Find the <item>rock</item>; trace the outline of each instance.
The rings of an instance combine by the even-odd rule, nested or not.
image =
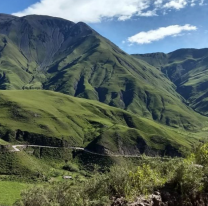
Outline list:
[[[151,195],[147,197],[148,196],[140,196],[136,198],[134,202],[127,202],[124,197],[119,198],[115,198],[114,203],[110,206],[208,206],[208,194],[193,194],[189,196],[187,196],[184,200],[183,197],[179,194],[175,192],[171,193],[170,193],[166,191],[160,192],[162,193],[156,191]]]
[[[154,194],[155,195],[160,195],[160,192],[159,191],[155,191]]]
[[[153,202],[153,206],[159,206],[162,204],[159,204],[163,201],[162,200],[160,195],[153,195],[152,200]]]
[[[162,192],[161,194],[162,202],[166,202],[170,200],[171,199],[170,195],[171,196],[169,192]]]
[[[124,197],[120,197],[122,198],[116,198],[118,199],[114,198],[114,201],[112,205],[110,206],[124,206],[128,203],[127,202]]]

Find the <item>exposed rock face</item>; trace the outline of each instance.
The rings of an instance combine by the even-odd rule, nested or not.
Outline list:
[[[131,203],[125,200],[126,199],[122,197],[120,198],[115,198],[113,204],[110,206],[207,206],[208,204],[208,194],[197,194],[189,195],[191,196],[185,198],[180,195],[176,193],[171,193],[163,191],[164,192],[156,192],[153,194],[147,197],[142,196],[137,198],[134,202]]]

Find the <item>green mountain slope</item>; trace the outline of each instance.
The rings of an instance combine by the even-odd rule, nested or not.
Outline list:
[[[134,115],[123,110],[105,105],[96,101],[81,99],[50,91],[24,90],[26,91],[0,91],[0,106],[1,110],[0,119],[0,136],[2,140],[13,142],[28,142],[32,144],[63,146],[77,146],[88,147],[99,152],[106,152],[124,154],[153,153],[157,152],[160,154],[176,155],[180,148],[189,148],[198,141],[196,135],[192,135],[184,131],[176,130],[147,119]]]
[[[143,60],[156,67],[169,77],[169,78],[177,87],[177,92],[181,94],[187,101],[190,106],[195,110],[203,114],[208,115],[208,49],[182,49],[175,51],[168,54],[158,53],[153,54],[135,55],[133,56],[139,59]]]
[[[183,99],[175,90],[175,85],[170,81],[166,77],[163,73],[142,60],[138,60],[125,53],[108,40],[101,36],[84,23],[75,23],[61,19],[45,16],[28,16],[20,18],[2,14],[0,17],[0,63],[0,89],[39,89],[52,90],[78,97],[100,101],[111,106],[117,107],[170,126],[194,130],[202,126],[201,117],[195,113],[183,103]]]

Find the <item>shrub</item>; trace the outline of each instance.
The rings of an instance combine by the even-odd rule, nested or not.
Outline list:
[[[121,166],[115,166],[111,167],[110,171],[111,172],[107,173],[108,181],[108,186],[110,195],[117,196],[128,196],[130,192],[131,187],[129,184],[129,178],[130,180],[129,174],[129,170],[128,165],[123,165]]]
[[[208,143],[207,143],[203,145],[198,148],[196,152],[196,162],[199,164],[204,165],[208,165]]]
[[[174,178],[173,176],[172,182],[175,186],[175,189],[177,189],[177,191],[183,195],[191,194],[192,193],[202,191],[204,187],[204,182],[203,184],[204,178],[204,176],[203,167],[197,165],[190,161],[186,159],[187,160],[183,160],[176,170],[175,173]]]
[[[24,191],[21,195],[22,196],[22,200],[15,203],[14,206],[70,206],[88,206],[87,201],[85,203],[85,200],[81,195],[80,191],[82,191],[77,188],[70,187],[72,186],[68,184],[64,184],[60,185],[57,185],[53,187],[37,187],[32,189],[28,191]]]
[[[151,169],[149,165],[145,164],[142,164],[144,165],[138,167],[136,173],[130,172],[130,176],[131,192],[132,192],[138,195],[143,194],[148,194],[148,193],[153,191],[154,189],[155,188],[164,185],[166,180],[159,175],[158,171]]]

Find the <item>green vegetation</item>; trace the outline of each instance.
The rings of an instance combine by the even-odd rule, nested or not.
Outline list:
[[[37,148],[28,148],[24,151],[16,153],[5,152],[0,154],[1,159],[0,176],[0,180],[1,192],[5,192],[6,196],[0,196],[0,204],[10,205],[16,201],[16,205],[29,205],[33,206],[46,205],[74,205],[78,206],[87,205],[108,206],[112,201],[112,197],[125,197],[126,200],[133,201],[136,196],[150,194],[156,190],[161,190],[167,187],[171,191],[176,192],[184,198],[187,198],[190,194],[207,192],[207,162],[202,158],[206,158],[208,145],[206,144],[196,149],[194,154],[189,154],[187,158],[166,158],[156,157],[150,158],[144,155],[139,158],[105,157],[86,153],[82,151],[73,151],[65,148],[53,149],[42,148],[41,150]],[[63,175],[72,176],[73,180],[63,180]],[[22,201],[19,201],[20,189]]]
[[[14,204],[20,197],[21,192],[30,187],[30,185],[28,184],[18,182],[4,181],[0,181],[0,205],[2,205],[9,206]]]
[[[86,169],[82,167],[81,162],[78,157],[71,158],[73,151],[69,149],[52,149],[42,148],[41,150],[36,148],[27,148],[26,150],[21,152],[13,153],[6,151],[0,152],[0,160],[1,164],[0,169],[0,206],[10,206],[20,198],[21,191],[26,191],[30,188],[32,188],[35,186],[40,186],[47,187],[54,184],[59,183],[63,183],[67,181],[72,181],[77,180],[82,181],[91,176],[91,171]],[[76,171],[67,171],[66,166],[71,165],[76,168]],[[64,180],[63,176],[72,176],[73,180]]]
[[[15,205],[37,205],[35,206],[44,205],[56,205],[63,206],[67,205],[76,206],[80,206],[84,205],[89,206],[110,206],[113,200],[112,197],[123,197],[128,201],[133,201],[137,196],[151,194],[156,190],[158,191],[166,189],[172,194],[176,194],[187,203],[191,194],[192,198],[197,194],[202,194],[208,190],[207,183],[207,177],[208,173],[207,166],[207,162],[203,163],[203,165],[198,165],[198,157],[202,155],[203,157],[205,150],[208,146],[206,145],[198,148],[196,153],[191,154],[185,159],[174,158],[166,159],[157,158],[151,159],[143,156],[143,158],[133,163],[132,161],[124,162],[110,167],[109,171],[102,173],[96,173],[90,178],[82,182],[78,181],[62,184],[64,183],[52,185],[45,187],[36,187],[28,191],[22,192],[22,200],[17,202]]]
[[[192,145],[198,142],[197,135],[193,133],[193,138],[189,133],[185,132],[180,134],[178,130],[167,127],[150,120],[134,115],[123,110],[108,106],[96,101],[87,100],[49,91],[26,90],[24,91],[0,91],[0,104],[1,108],[0,123],[1,125],[0,130],[2,139],[11,142],[27,142],[31,144],[48,145],[64,147],[71,146],[77,146],[86,147],[99,153],[103,153],[105,148],[105,150],[115,154],[138,154],[142,153],[157,154],[164,154],[172,156],[182,154],[183,148],[190,149]]]

